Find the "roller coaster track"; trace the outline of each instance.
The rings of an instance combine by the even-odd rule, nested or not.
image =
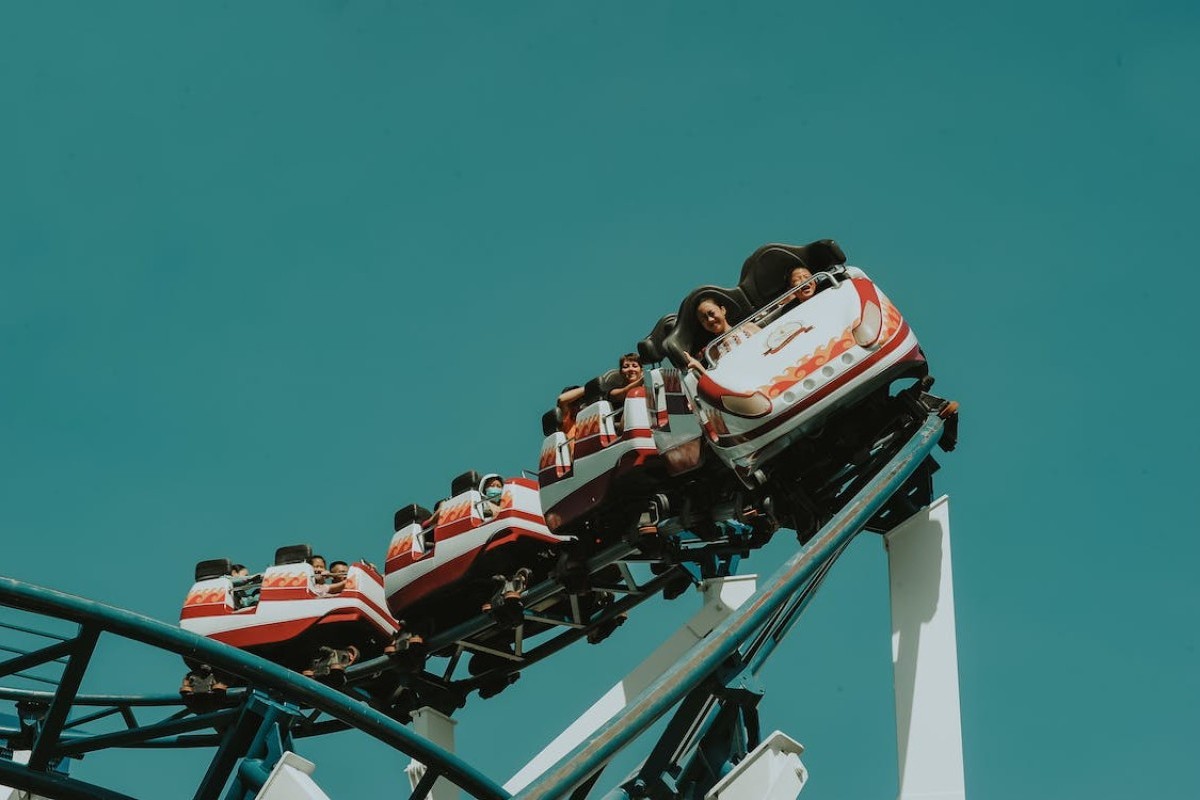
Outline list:
[[[303,677],[269,661],[139,614],[0,576],[0,605],[43,620],[37,628],[0,622],[0,627],[48,642],[33,649],[1,646],[12,657],[0,663],[0,680],[17,675],[55,685],[52,691],[0,687],[0,700],[16,703],[17,722],[0,725],[0,736],[13,750],[28,751],[27,764],[0,757],[0,783],[47,797],[121,799],[128,795],[71,777],[61,767],[63,760],[111,748],[214,748],[207,770],[194,792],[194,798],[252,798],[279,757],[297,739],[353,727],[424,763],[429,769],[410,795],[415,800],[426,797],[438,777],[448,779],[474,798],[508,798],[511,794],[460,758],[416,734],[399,721],[368,703],[361,686],[399,670],[387,657],[354,666],[342,691]],[[703,796],[703,789],[758,742],[757,704],[763,693],[755,677],[805,608],[839,554],[868,526],[923,468],[928,472],[931,453],[943,434],[943,419],[931,411],[921,423],[904,429],[909,438],[893,443],[881,468],[852,483],[853,497],[749,599],[594,736],[561,759],[516,796],[520,798],[584,798],[612,758],[675,706],[676,713],[640,768],[607,795],[612,798]],[[79,693],[100,637],[118,637],[209,664],[245,683],[209,709],[186,708],[177,695],[104,695]],[[430,640],[430,652],[455,653],[445,676],[411,675],[404,680],[448,683],[454,660],[471,638],[491,631],[496,621],[482,615]],[[518,647],[499,672],[514,672],[556,652],[587,633],[581,625],[525,652]],[[628,577],[625,596],[604,609],[590,624],[612,618],[653,595],[672,577],[670,571],[638,586]],[[630,558],[633,549],[623,544],[595,556],[589,571]],[[563,590],[551,580],[528,591],[529,605]],[[110,717],[125,726],[105,733],[87,731]],[[45,633],[39,628],[65,624],[75,627],[70,635]],[[61,666],[59,676],[47,679],[29,671]],[[457,684],[458,692],[479,686],[477,676]],[[137,715],[170,713],[152,722],[142,722]]]

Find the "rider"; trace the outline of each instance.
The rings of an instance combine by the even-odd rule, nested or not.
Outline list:
[[[313,555],[307,560],[313,569],[314,579],[315,585],[321,585],[328,582],[327,562],[323,555]]]
[[[618,366],[622,379],[626,382],[621,386],[608,392],[609,400],[620,401],[628,397],[646,397],[643,381],[644,372],[639,357],[636,353],[627,353],[619,357]]]
[[[719,351],[714,358],[727,353],[761,329],[754,322],[746,322],[736,327],[730,324],[727,318],[727,310],[720,297],[714,294],[705,294],[700,297],[696,307],[696,318],[700,324],[711,336],[691,353],[685,354],[688,366],[702,373],[707,372],[698,358],[703,355],[709,343],[715,339],[724,336],[719,346]]]
[[[813,274],[806,266],[800,265],[790,269],[787,287],[794,290],[787,301],[782,307],[781,311],[785,313],[814,296],[817,291],[817,282],[812,280]]]
[[[504,479],[498,474],[489,474],[482,478],[479,485],[479,492],[483,499],[481,509],[485,517],[490,518],[499,514],[502,510],[501,501],[504,489]]]
[[[343,561],[335,561],[330,565],[329,574],[330,583],[324,587],[326,594],[336,594],[342,592],[346,585],[349,567],[347,563]]]

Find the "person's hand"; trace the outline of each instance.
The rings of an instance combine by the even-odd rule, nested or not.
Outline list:
[[[703,372],[704,369],[702,365],[692,354],[688,353],[684,355],[689,368],[698,372]]]

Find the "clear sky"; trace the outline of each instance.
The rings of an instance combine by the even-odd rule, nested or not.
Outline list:
[[[951,492],[967,781],[971,798],[1195,798],[1200,792],[1194,761],[1200,718],[1196,514],[1190,502],[1197,452],[1193,243],[1200,182],[1200,5],[1180,2],[968,3],[418,3],[317,0],[305,3],[22,3],[0,7],[0,572],[174,621],[196,560],[223,555],[262,567],[277,546],[306,540],[331,557],[382,559],[396,506],[443,497],[451,477],[468,468],[512,472],[536,464],[542,414],[559,388],[605,370],[696,284],[733,284],[742,259],[760,243],[832,237],[883,285],[920,335],[942,392],[963,402],[961,450],[941,459],[940,489]],[[897,791],[885,561],[877,539],[861,538],[766,673],[765,729],[781,728],[808,745],[809,798],[891,797]],[[687,598],[644,611],[600,647],[581,646],[528,673],[507,693],[459,712],[461,752],[501,782],[694,606]],[[178,796],[202,767],[192,754],[97,756],[77,766],[77,776],[156,797]],[[309,750],[334,797],[383,795],[405,761],[342,738]],[[178,684],[179,663],[114,653],[102,665],[116,684],[168,692]],[[769,573],[790,547],[785,536],[747,565]]]

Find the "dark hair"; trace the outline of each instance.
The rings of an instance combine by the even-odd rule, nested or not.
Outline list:
[[[307,563],[312,564],[314,560],[319,559],[323,561],[326,561],[325,557],[321,555],[317,554],[313,554],[307,559]]]
[[[239,571],[243,569],[246,569],[245,565],[241,564],[235,564],[237,563],[231,565],[230,569],[231,573]]]
[[[700,305],[707,301],[711,301],[719,307],[723,309],[727,309],[727,302],[719,294],[708,292],[700,295],[696,300],[695,307],[698,311]]]
[[[333,568],[339,565],[348,567],[348,563],[340,560],[332,562],[329,566],[332,572]]]
[[[641,365],[640,356],[636,353],[627,353],[620,356],[618,362],[618,369],[627,361],[634,361]]]

